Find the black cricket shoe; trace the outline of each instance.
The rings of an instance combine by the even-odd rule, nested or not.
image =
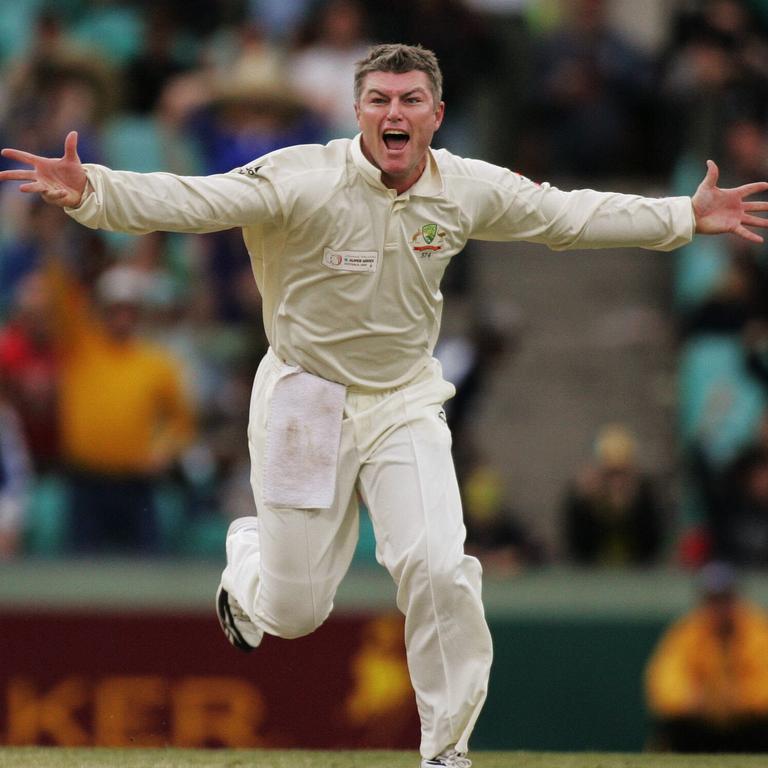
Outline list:
[[[217,615],[221,628],[230,644],[237,649],[244,652],[251,652],[260,644],[263,637],[263,631],[256,627],[236,600],[219,584],[216,600]]]

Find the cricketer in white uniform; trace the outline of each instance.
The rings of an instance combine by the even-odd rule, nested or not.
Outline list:
[[[397,583],[397,605],[404,614],[407,656],[422,726],[422,766],[469,767],[468,741],[486,695],[493,649],[481,602],[481,569],[477,560],[463,553],[465,531],[442,403],[454,393],[432,356],[441,318],[440,280],[449,261],[470,239],[539,241],[555,249],[631,246],[668,250],[687,243],[696,231],[733,231],[750,240],[761,239],[743,225],[763,226],[763,220],[750,214],[767,206],[742,199],[768,186],[761,183],[720,191],[714,164],[694,197],[655,199],[591,191],[564,192],[487,163],[428,148],[443,115],[440,72],[431,51],[392,44],[374,48],[356,71],[356,109],[362,134],[353,139],[282,149],[224,175],[191,178],[162,173],[138,174],[78,163],[75,134],[69,134],[61,160],[42,159],[15,149],[3,154],[35,167],[30,171],[5,171],[0,179],[24,179],[23,191],[38,192],[86,226],[139,234],[159,230],[203,233],[241,226],[263,302],[264,321],[270,349],[256,373],[248,429],[257,516],[235,520],[227,537],[227,560],[218,597],[219,617],[231,643],[246,650],[258,645],[264,633],[291,638],[311,633],[329,616],[337,588],[352,559],[358,533],[358,496],[369,508],[376,534],[378,558]]]

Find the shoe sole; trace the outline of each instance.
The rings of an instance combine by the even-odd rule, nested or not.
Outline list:
[[[230,644],[239,651],[249,653],[254,650],[254,646],[250,645],[244,638],[235,623],[229,603],[228,592],[219,584],[216,597],[217,615],[220,626]]]

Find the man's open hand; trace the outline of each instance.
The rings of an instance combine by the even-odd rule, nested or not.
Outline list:
[[[64,154],[62,158],[48,158],[39,156],[20,150],[7,148],[2,150],[2,156],[32,167],[27,169],[13,169],[0,172],[0,181],[24,181],[19,190],[29,193],[39,193],[46,202],[61,207],[77,207],[80,203],[88,180],[77,152],[77,132],[71,131],[65,139]]]
[[[733,233],[748,241],[756,243],[764,242],[762,237],[747,227],[768,228],[768,220],[752,214],[759,211],[768,211],[768,202],[744,200],[748,196],[768,190],[768,182],[756,182],[729,189],[721,189],[716,186],[719,174],[718,166],[711,160],[707,160],[707,174],[699,186],[692,199],[696,222],[696,233],[708,234]]]

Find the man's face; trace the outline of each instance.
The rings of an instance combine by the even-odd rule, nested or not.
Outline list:
[[[424,169],[429,145],[443,118],[444,102],[435,105],[427,74],[416,70],[400,74],[388,72],[373,72],[366,75],[363,82],[359,101],[355,106],[358,123],[362,133],[362,150],[367,159],[380,169],[382,181],[386,186],[402,193],[417,181]]]

